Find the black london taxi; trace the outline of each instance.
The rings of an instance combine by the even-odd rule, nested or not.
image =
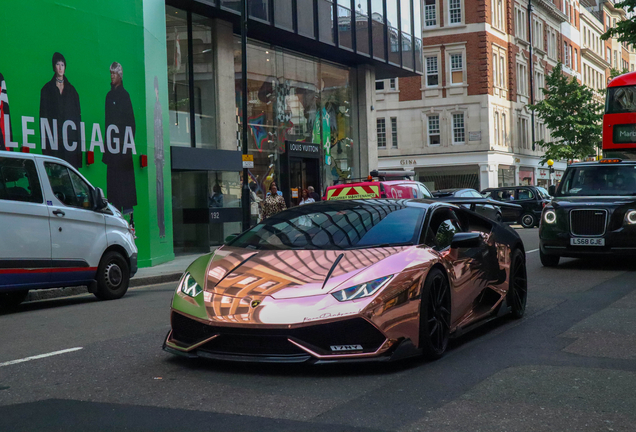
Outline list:
[[[636,253],[636,161],[627,161],[619,159],[603,159],[599,161],[578,163],[568,167],[559,186],[552,193],[553,199],[543,210],[539,229],[540,245],[540,260],[545,267],[557,266],[561,257],[593,257],[605,255],[623,255],[629,253]]]

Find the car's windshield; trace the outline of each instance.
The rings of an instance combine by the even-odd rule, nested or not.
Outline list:
[[[378,202],[374,200],[369,200],[364,203],[349,202],[323,203],[295,207],[271,217],[247,231],[230,243],[231,246],[257,249],[285,250],[294,249],[316,249],[325,250],[404,245],[413,244],[418,237],[421,223],[425,210],[417,207],[406,207],[403,202]]]
[[[551,197],[549,193],[545,188],[538,186],[536,188],[543,199],[550,199]]]
[[[560,196],[593,196],[616,195],[636,195],[636,165],[629,165],[612,164],[610,165],[597,165],[591,166],[571,167],[567,170],[557,195]]]

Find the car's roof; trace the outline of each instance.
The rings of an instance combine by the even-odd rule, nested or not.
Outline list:
[[[35,158],[48,160],[56,162],[60,162],[68,163],[62,159],[56,157],[45,155],[32,153],[16,152],[4,150],[0,150],[0,156],[4,157],[8,157],[28,159],[35,159]]]
[[[432,193],[455,193],[461,191],[476,191],[475,189],[469,188],[450,188],[448,189],[441,189],[433,191]]]
[[[376,185],[380,183],[387,185],[397,185],[407,183],[421,183],[416,181],[403,179],[404,180],[381,180],[365,181],[346,183],[342,183],[335,185],[328,186],[326,189],[330,189],[344,187],[357,186],[372,185]]]

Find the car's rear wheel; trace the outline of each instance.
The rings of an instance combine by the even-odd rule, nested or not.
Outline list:
[[[110,251],[103,256],[98,267],[97,274],[97,289],[94,295],[101,300],[111,300],[121,298],[127,292],[130,276],[129,266],[123,256],[119,252]]]
[[[560,256],[556,255],[550,255],[544,254],[540,249],[540,260],[543,266],[548,267],[554,267],[558,266],[560,260]]]
[[[511,308],[511,314],[513,318],[518,319],[523,317],[525,311],[527,299],[527,280],[526,261],[525,256],[521,250],[517,249],[512,254],[509,281],[509,289],[506,299],[508,304]]]
[[[451,309],[451,297],[449,284],[445,274],[440,269],[436,268],[429,272],[423,287],[420,309],[420,338],[419,345],[425,358],[435,360],[443,356],[448,344],[450,331]]]
[[[536,218],[533,214],[529,213],[526,213],[521,216],[520,222],[521,224],[524,228],[533,228],[536,224]]]
[[[13,291],[0,293],[0,311],[4,310],[5,311],[12,310],[14,309],[25,300],[28,294],[28,290],[21,290],[19,291]]]

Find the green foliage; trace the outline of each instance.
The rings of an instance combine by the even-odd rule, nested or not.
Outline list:
[[[534,105],[528,105],[550,130],[553,142],[546,142],[542,140],[534,142],[546,149],[542,162],[552,159],[557,160],[580,159],[596,153],[596,149],[601,147],[602,119],[603,105],[594,99],[593,89],[581,84],[573,77],[566,76],[562,71],[562,66],[560,62],[546,78],[546,86],[543,91],[545,99]]]
[[[620,70],[619,69],[611,68],[610,71],[609,81],[617,77],[618,76],[630,72],[626,69]]]
[[[616,27],[610,28],[601,36],[601,40],[607,40],[611,38],[616,38],[620,42],[625,42],[636,45],[636,21],[633,17],[623,21],[618,21]],[[616,8],[624,10],[630,17],[630,14],[636,11],[636,0],[624,0],[615,4]]]

